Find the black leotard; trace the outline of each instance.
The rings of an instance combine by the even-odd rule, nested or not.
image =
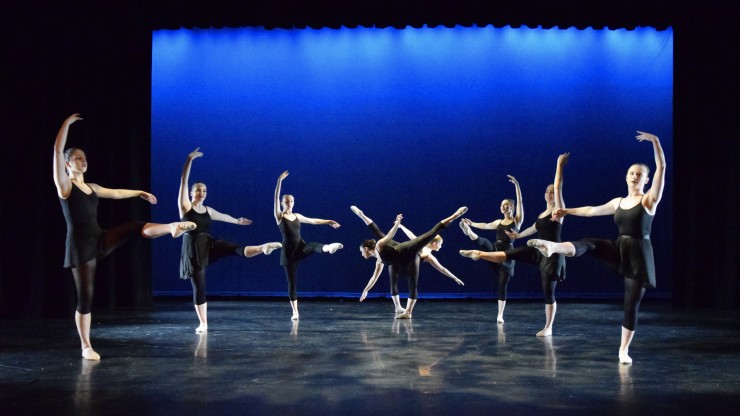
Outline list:
[[[66,249],[64,264],[65,268],[74,267],[98,257],[102,254],[101,239],[104,232],[97,223],[97,216],[98,198],[94,191],[88,195],[76,186],[72,184],[72,190],[67,199],[60,198],[63,214],[67,224]]]

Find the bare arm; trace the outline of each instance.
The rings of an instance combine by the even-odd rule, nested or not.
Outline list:
[[[573,215],[585,217],[601,216],[614,214],[618,206],[620,198],[615,198],[610,201],[600,206],[589,206],[574,208],[560,208],[553,211],[551,219],[554,221],[567,215]]]
[[[504,230],[507,235],[513,240],[517,239],[518,238],[526,237],[534,234],[537,232],[536,228],[536,224],[532,224],[531,226],[519,232]]]
[[[474,222],[471,221],[467,223],[471,227],[479,229],[489,230],[496,229],[501,220],[500,219],[488,223]]]
[[[77,112],[67,118],[63,123],[56,137],[54,146],[53,167],[54,182],[57,189],[58,197],[65,199],[70,195],[72,184],[70,178],[65,169],[64,150],[68,136],[69,126],[75,122],[82,119]]]
[[[513,176],[507,175],[510,181],[515,185],[516,199],[516,209],[514,217],[514,222],[517,228],[521,228],[524,220],[523,206],[522,201],[522,195],[519,183]]]
[[[403,225],[401,223],[398,228],[402,230],[407,237],[407,238],[411,239],[416,238],[416,235]]]
[[[402,219],[402,214],[398,214],[394,223],[392,227],[385,236],[376,243],[376,249],[379,253],[382,249],[395,235]]]
[[[279,225],[282,219],[282,212],[280,208],[280,202],[281,184],[284,179],[289,175],[288,171],[285,171],[279,176],[275,190],[274,197],[274,216],[277,224]]]
[[[665,156],[657,136],[651,134],[638,131],[637,140],[641,142],[644,141],[648,141],[653,144],[653,148],[656,167],[654,174],[653,173],[652,185],[646,194],[643,203],[648,212],[652,215],[654,215],[663,193],[665,178],[665,169],[666,163]]]
[[[123,199],[139,197],[153,204],[157,204],[157,199],[153,194],[140,190],[118,189],[109,189],[93,183],[88,183],[88,185],[100,198]]]
[[[363,291],[359,301],[362,302],[366,298],[369,291],[374,286],[383,270],[384,266],[382,262],[378,259],[376,263],[374,272]]]
[[[307,217],[297,213],[294,213],[300,222],[315,225],[329,225],[335,229],[340,227],[340,224],[333,220],[320,219]]]
[[[248,225],[252,223],[252,220],[243,217],[235,218],[227,214],[221,213],[209,206],[207,209],[212,220],[225,222],[240,225]]]
[[[179,191],[179,197],[178,206],[180,217],[181,218],[193,207],[188,197],[189,183],[188,185],[190,172],[192,165],[192,161],[197,158],[203,156],[203,152],[199,152],[199,147],[192,151],[188,156],[184,165],[181,177]]]
[[[566,208],[564,200],[562,191],[563,181],[563,168],[567,162],[569,158],[569,153],[564,153],[558,156],[555,176],[553,185],[554,187],[554,199],[555,209],[560,208]]]
[[[429,254],[424,261],[427,262],[444,275],[450,278],[454,281],[459,285],[464,285],[464,283],[446,268],[443,266],[441,264],[435,256],[431,254]]]

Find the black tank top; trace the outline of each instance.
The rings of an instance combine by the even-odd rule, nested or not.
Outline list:
[[[88,195],[80,189],[76,185],[72,185],[72,190],[67,199],[60,199],[64,217],[69,231],[76,228],[98,227],[97,218],[97,211],[99,199],[94,191]]]
[[[515,224],[515,220],[510,223],[505,225],[501,222],[497,225],[496,232],[496,243],[512,244],[512,240],[509,237],[504,231],[513,231],[517,232],[519,231]]]
[[[621,209],[621,199],[618,207],[615,212],[614,216],[614,220],[620,235],[635,238],[649,238],[652,223],[654,216],[647,213],[642,204],[642,198],[639,203],[632,208],[626,209]]]
[[[562,224],[558,221],[552,221],[550,214],[536,220],[535,226],[538,234],[537,238],[555,242],[561,242],[561,238]]]
[[[189,234],[209,234],[210,232],[211,219],[210,215],[207,210],[203,213],[199,213],[192,208],[184,214],[181,221],[190,221],[196,223],[196,229],[186,232]]]
[[[282,244],[290,247],[298,245],[301,240],[301,234],[300,232],[301,224],[297,217],[292,221],[287,219],[284,216],[279,224],[279,228],[283,237]]]

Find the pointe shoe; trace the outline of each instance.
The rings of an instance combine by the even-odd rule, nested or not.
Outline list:
[[[361,216],[363,214],[362,210],[361,210],[356,206],[353,205],[349,208],[353,211],[352,212],[359,216]]]
[[[459,252],[462,256],[470,258],[476,261],[480,259],[480,253],[479,253],[475,250],[459,250]]]
[[[537,239],[531,239],[527,241],[527,245],[531,247],[535,248],[541,252],[545,257],[550,257],[553,253],[553,243],[549,241],[545,240]]]
[[[460,220],[459,225],[464,235],[469,236],[470,231],[470,227],[464,220]]]
[[[208,331],[208,324],[202,323],[195,329],[196,334],[197,333],[204,333]]]
[[[537,337],[547,337],[552,336],[552,328],[547,328],[543,329],[537,333],[536,334]]]
[[[99,354],[92,349],[93,348],[89,346],[82,349],[82,357],[86,360],[95,361],[99,361],[101,358]]]
[[[620,364],[632,364],[633,360],[632,359],[628,354],[628,351],[621,351],[620,349],[619,354],[619,360]]]
[[[326,246],[327,248],[326,252],[333,254],[338,250],[343,248],[343,244],[339,243],[333,243]]]
[[[178,238],[183,234],[188,231],[194,230],[197,226],[194,222],[186,221],[184,222],[178,222],[170,224],[171,234],[173,238]]]
[[[282,244],[277,242],[271,242],[269,243],[263,244],[261,250],[263,254],[268,255],[273,251],[282,247]]]
[[[463,215],[468,211],[468,207],[463,206],[463,207],[458,208],[458,209],[455,213],[455,217],[458,218]]]

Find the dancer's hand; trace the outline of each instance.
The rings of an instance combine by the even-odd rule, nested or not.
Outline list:
[[[454,281],[459,285],[464,286],[464,282],[458,278],[453,278]]]
[[[288,171],[284,171],[279,177],[279,181],[281,181],[285,179],[289,174],[289,172]]]
[[[519,234],[519,233],[515,231],[505,230],[504,230],[506,234],[510,239],[514,240],[518,238]]]
[[[157,204],[157,200],[155,196],[152,194],[142,191],[141,192],[139,196],[143,199],[147,201],[151,204]]]
[[[237,224],[240,225],[250,225],[252,222],[252,220],[247,218],[241,217],[237,219]]]
[[[368,291],[364,290],[366,291],[363,291],[359,301],[361,302],[365,300],[368,294]]]
[[[652,143],[658,140],[658,137],[652,134],[644,132],[638,131],[636,132],[640,134],[636,136],[636,139],[640,142],[644,141],[648,141]]]
[[[398,214],[394,222],[395,223],[399,224],[400,227],[400,224],[403,218],[402,214]]]
[[[507,178],[508,176],[510,182],[516,185],[518,185],[518,181],[511,175],[507,175]]]
[[[335,221],[331,220],[329,220],[327,224],[334,228],[334,229],[338,229],[341,225]]]
[[[69,125],[70,125],[77,121],[82,120],[84,119],[79,116],[79,113],[75,113],[71,115],[66,119],[65,118],[64,124]]]
[[[561,154],[558,158],[557,163],[559,166],[563,166],[568,163],[567,162],[569,158],[570,153],[568,152]]]
[[[191,160],[193,160],[199,157],[203,157],[203,153],[199,151],[200,148],[198,147],[188,155],[188,159]]]
[[[551,215],[551,219],[552,221],[556,221],[563,217],[567,215],[567,210],[563,208],[558,208],[553,211]]]

